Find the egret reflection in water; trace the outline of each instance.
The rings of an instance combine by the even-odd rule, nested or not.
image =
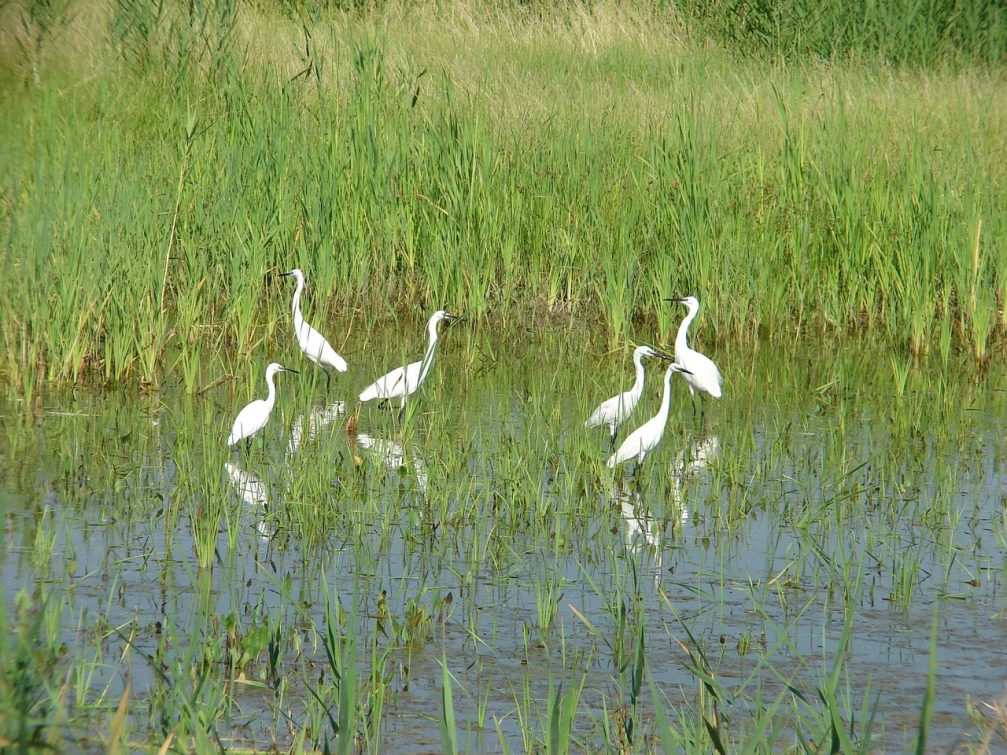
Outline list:
[[[326,405],[312,408],[309,412],[300,414],[295,420],[291,428],[290,439],[288,445],[288,456],[297,453],[303,442],[314,442],[327,427],[337,421],[346,413],[346,403],[342,399]]]
[[[276,532],[276,525],[265,517],[269,501],[266,485],[259,477],[245,470],[237,464],[232,462],[225,462],[224,466],[230,483],[237,494],[255,513],[257,517],[256,528],[262,538],[268,541]]]
[[[688,448],[681,451],[671,465],[671,476],[681,482],[695,477],[711,463],[720,457],[721,449],[719,438],[714,435],[710,435],[699,439]]]
[[[642,498],[640,492],[626,483],[622,488],[614,491],[612,496],[619,504],[621,517],[625,526],[624,535],[627,550],[637,556],[648,555],[652,557],[655,570],[659,576],[662,566],[662,533],[661,526],[655,518],[642,513]]]
[[[408,453],[401,442],[391,439],[374,437],[364,432],[359,432],[350,438],[368,457],[378,460],[390,471],[397,471],[403,467],[411,465],[416,477],[419,492],[425,495],[428,483],[428,474],[427,467],[423,459],[414,450]]]
[[[681,451],[670,465],[670,476],[672,483],[672,496],[681,513],[679,517],[682,524],[687,523],[689,514],[684,497],[684,486],[687,481],[694,480],[712,463],[720,457],[721,449],[719,437],[711,435],[699,439],[689,447]]]

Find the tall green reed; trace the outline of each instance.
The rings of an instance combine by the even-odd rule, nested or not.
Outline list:
[[[610,341],[624,339],[636,322],[654,322],[667,333],[678,319],[659,299],[692,292],[704,300],[710,337],[740,342],[804,331],[867,332],[916,353],[959,346],[983,363],[1002,329],[1002,171],[991,157],[1001,105],[993,94],[982,102],[963,93],[967,84],[992,93],[995,82],[979,73],[899,74],[905,89],[941,87],[946,103],[933,123],[909,95],[900,95],[882,119],[877,104],[899,96],[856,61],[777,69],[762,63],[747,77],[728,60],[681,61],[681,83],[655,111],[590,113],[601,107],[579,90],[520,127],[512,112],[542,104],[492,78],[474,90],[469,79],[431,68],[401,28],[365,16],[345,19],[348,44],[317,53],[326,59],[313,78],[284,79],[276,61],[255,57],[237,41],[250,21],[225,0],[170,10],[138,2],[113,13],[109,34],[94,28],[98,79],[64,90],[69,75],[51,61],[30,99],[14,91],[0,129],[33,135],[24,149],[4,148],[8,184],[3,263],[9,285],[0,288],[0,300],[15,316],[3,322],[4,379],[29,391],[36,381],[137,380],[158,384],[178,378],[193,393],[223,374],[235,374],[259,342],[282,343],[289,291],[273,285],[268,273],[297,264],[308,272],[317,307],[314,322],[335,339],[360,312],[368,328],[394,314],[450,304],[482,320],[512,324],[539,316],[598,318]],[[126,37],[150,40],[164,67],[132,67],[116,60]],[[630,81],[650,64],[647,52],[623,58],[610,75]],[[303,37],[290,33],[273,42],[276,52],[296,50]]]

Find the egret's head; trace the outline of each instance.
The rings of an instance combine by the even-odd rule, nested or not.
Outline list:
[[[673,357],[658,351],[648,346],[638,346],[634,352],[634,356],[645,357],[654,357],[669,361],[673,361]]]
[[[289,372],[299,374],[298,371],[293,369],[284,367],[281,363],[269,363],[266,372],[267,377],[271,377],[280,372]]]
[[[448,322],[461,319],[459,316],[450,313],[444,310],[437,310],[430,319],[430,325],[435,326],[443,320]]]
[[[287,277],[288,276],[293,276],[299,283],[304,281],[302,272],[299,268],[295,268],[287,272],[281,273],[281,276]]]
[[[668,298],[663,300],[670,302],[675,302],[685,304],[690,310],[699,308],[699,303],[697,298],[692,296],[682,297]]]

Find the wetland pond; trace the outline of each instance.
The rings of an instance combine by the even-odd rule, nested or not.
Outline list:
[[[611,353],[571,332],[539,333],[504,343],[462,324],[445,333],[434,369],[400,428],[397,412],[363,406],[354,437],[344,431],[357,391],[422,346],[421,336],[368,343],[326,394],[324,377],[294,353],[256,354],[229,380],[194,398],[170,390],[140,396],[133,387],[53,389],[33,407],[7,402],[0,451],[4,524],[2,584],[7,625],[4,674],[21,673],[27,720],[47,720],[64,750],[103,750],[113,728],[132,749],[173,739],[175,748],[318,749],[340,737],[361,749],[386,752],[439,752],[454,735],[463,751],[533,750],[568,745],[573,749],[648,751],[670,743],[699,751],[763,741],[771,751],[851,741],[869,751],[905,751],[916,747],[935,639],[933,700],[926,747],[943,751],[982,740],[987,707],[1005,695],[1007,660],[1004,393],[996,366],[979,378],[968,368],[852,346],[797,345],[750,350],[705,348],[725,372],[725,396],[694,419],[685,382],[674,380],[672,412],[663,442],[635,477],[606,469],[607,433],[582,426],[592,407],[633,382],[629,349]],[[304,372],[278,376],[276,410],[248,454],[223,448],[236,409],[264,393],[263,368],[274,357]],[[657,411],[661,369],[650,364],[644,399],[620,437]]]

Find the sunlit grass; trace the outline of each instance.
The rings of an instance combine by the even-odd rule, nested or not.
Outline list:
[[[2,375],[12,390],[31,399],[44,381],[129,380],[198,392],[222,376],[247,374],[242,363],[261,343],[284,343],[289,292],[272,274],[298,264],[307,273],[315,324],[354,362],[374,325],[405,313],[417,318],[442,305],[514,331],[530,320],[587,318],[616,345],[641,321],[668,333],[679,316],[660,302],[663,296],[696,294],[705,305],[699,340],[740,344],[806,333],[862,333],[911,353],[960,350],[984,365],[1004,332],[1003,293],[1005,100],[1000,69],[975,66],[896,67],[868,57],[830,61],[737,60],[716,45],[698,45],[682,17],[643,8],[602,6],[534,12],[450,3],[439,10],[391,5],[380,13],[338,12],[294,21],[265,6],[233,6],[223,0],[189,9],[167,5],[159,16],[139,18],[146,4],[95,6],[52,22],[38,66],[25,60],[27,41],[11,31],[0,40],[4,86],[2,234]],[[0,10],[17,30],[21,5]]]

